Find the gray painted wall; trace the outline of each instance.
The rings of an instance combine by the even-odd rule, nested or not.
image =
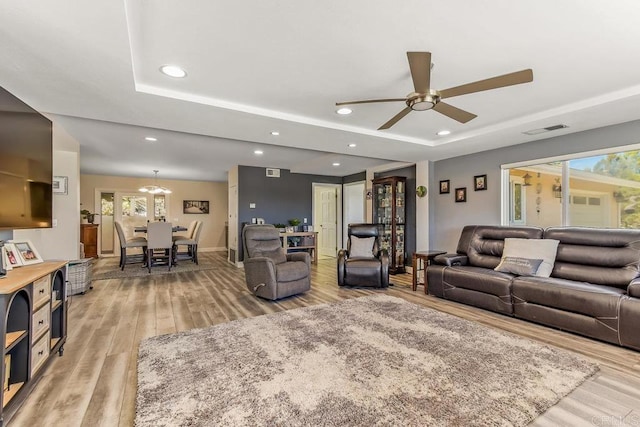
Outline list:
[[[406,219],[405,220],[405,251],[406,249],[405,265],[411,265],[412,261],[412,256],[416,249],[416,175],[416,165],[408,167],[374,174],[375,178],[397,176],[406,177],[405,210]]]
[[[240,255],[242,252],[242,241],[241,232],[243,223],[251,223],[251,218],[263,218],[267,224],[273,224],[280,223],[287,224],[289,219],[296,218],[300,220],[307,217],[310,225],[312,220],[313,206],[313,196],[312,183],[321,183],[342,184],[342,177],[301,174],[292,174],[289,170],[281,169],[279,178],[266,177],[266,168],[245,166],[238,166],[238,220],[240,232],[238,238]],[[256,209],[249,209],[250,203],[255,203]]]
[[[471,224],[500,224],[500,165],[505,164],[571,154],[606,148],[640,143],[640,120],[547,139],[434,162],[431,171],[433,175],[429,185],[430,203],[430,236],[431,248],[454,252],[463,226]],[[473,176],[487,174],[487,191],[473,191]],[[467,187],[467,203],[454,203],[454,191],[455,187]],[[439,180],[450,179],[451,194],[439,195]]]
[[[366,179],[366,172],[364,171],[362,172],[346,176],[342,178],[342,183],[345,184],[356,182],[365,181]]]

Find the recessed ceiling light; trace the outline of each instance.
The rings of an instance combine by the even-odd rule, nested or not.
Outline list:
[[[281,134],[277,131],[273,131],[272,130],[271,135],[276,136],[280,135]]]
[[[172,65],[162,65],[164,66],[160,67],[160,71],[164,74],[168,76],[178,78],[182,78],[186,76],[187,74],[185,70],[178,66]]]
[[[358,145],[354,143],[352,143],[347,145],[349,146],[347,147],[352,148],[354,148]]]
[[[155,142],[157,141],[157,138],[149,136],[147,137],[145,137],[145,139],[146,141]]]
[[[254,154],[258,155],[262,155],[263,153],[263,151],[261,150],[256,150],[255,149]]]
[[[448,130],[442,130],[436,133],[438,134],[436,135],[441,136],[445,136],[450,134],[452,132]]]
[[[340,166],[340,163],[336,162],[335,162],[331,164],[335,167]]]
[[[349,108],[344,107],[337,110],[336,111],[337,114],[343,115],[347,115],[352,113],[352,110]]]

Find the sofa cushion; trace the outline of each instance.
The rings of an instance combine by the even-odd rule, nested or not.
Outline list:
[[[554,262],[559,241],[548,239],[532,239],[510,238],[505,238],[501,264],[505,261],[505,258],[521,258],[533,260],[541,259],[542,261],[536,271],[532,275],[543,277],[549,277],[553,269]]]
[[[503,256],[501,262],[494,270],[500,272],[511,273],[516,275],[533,276],[536,272],[543,261],[542,259],[533,259],[517,257]]]
[[[375,241],[375,237],[360,238],[356,236],[350,236],[351,242],[350,251],[349,256],[355,258],[374,258],[373,248]]]
[[[469,266],[453,266],[444,268],[442,275],[442,280],[445,287],[444,292],[447,293],[447,287],[463,288],[490,294],[501,297],[510,295],[511,282],[514,276],[510,274],[498,272],[493,270],[479,267]]]
[[[581,314],[597,318],[617,318],[619,300],[626,293],[622,289],[581,282],[552,278],[530,277],[517,277],[513,279],[511,291],[514,305],[529,303]]]
[[[290,262],[286,262],[276,265],[276,274],[277,282],[288,282],[302,279],[308,276],[308,268],[306,262],[296,261],[292,261]]]
[[[560,241],[558,248],[555,265],[552,275],[554,277],[603,285],[619,287],[625,289],[631,281],[639,275],[640,253],[640,230],[634,229],[611,229],[576,227],[551,227],[545,230],[545,238],[552,238]]]
[[[629,285],[627,289],[627,294],[632,297],[639,298],[640,298],[640,280],[636,279],[630,284]]]
[[[502,255],[505,238],[513,238],[538,239],[542,238],[543,230],[537,227],[529,227],[523,226],[519,227],[505,226],[481,226],[477,225],[464,227],[458,244],[457,253],[469,256],[469,265],[494,269],[500,262]]]

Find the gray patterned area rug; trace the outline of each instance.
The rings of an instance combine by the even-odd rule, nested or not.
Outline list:
[[[142,341],[139,352],[136,426],[263,426],[278,425],[297,426],[385,425],[471,426],[526,425],[598,370],[596,365],[574,354],[385,295],[376,295],[234,321],[212,327],[150,338]]]
[[[167,266],[158,265],[152,267],[151,274],[141,263],[133,264],[127,264],[122,271],[119,266],[119,257],[102,258],[94,262],[92,280],[119,279],[133,277],[139,277],[153,275],[157,275],[208,270],[216,268],[216,261],[223,258],[225,252],[207,252],[199,254],[199,264],[196,264],[190,260],[179,260],[177,264],[169,271]]]

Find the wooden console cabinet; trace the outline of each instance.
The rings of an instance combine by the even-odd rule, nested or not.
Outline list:
[[[67,333],[66,261],[52,261],[34,265],[16,268],[8,272],[7,276],[0,280],[0,338],[2,338],[3,362],[0,367],[0,375],[3,385],[0,395],[2,406],[0,413],[0,426],[5,425],[15,413],[34,385],[55,353],[62,355]]]
[[[303,250],[309,252],[313,263],[317,264],[317,238],[318,232],[302,232],[282,233],[281,231],[280,236],[283,247],[287,253]]]
[[[98,258],[98,251],[97,247],[98,239],[98,224],[81,224],[80,240],[84,245],[84,252],[86,258]]]

